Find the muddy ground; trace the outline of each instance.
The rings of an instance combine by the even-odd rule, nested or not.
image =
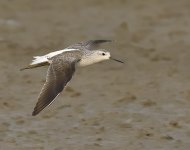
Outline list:
[[[30,0],[0,0],[0,7],[0,120],[0,150],[7,150],[129,150],[189,150],[190,144],[190,64],[190,0],[112,0],[108,1],[96,0],[85,0],[81,1],[59,0],[34,1]],[[20,72],[19,69],[28,64],[34,55],[42,55],[52,51],[62,49],[70,44],[89,39],[111,39],[116,41],[102,46],[109,49],[113,56],[126,62],[124,65],[113,61],[107,61],[84,68],[79,68],[66,89],[53,104],[36,117],[31,116],[34,107],[40,90],[45,80],[47,67]]]

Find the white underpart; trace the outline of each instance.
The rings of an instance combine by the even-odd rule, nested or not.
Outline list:
[[[48,62],[48,58],[51,58],[55,56],[64,52],[78,50],[76,49],[65,49],[61,50],[49,53],[45,55],[41,56],[36,56],[32,57],[35,59],[33,59],[31,64],[29,65],[34,65],[46,62]]]

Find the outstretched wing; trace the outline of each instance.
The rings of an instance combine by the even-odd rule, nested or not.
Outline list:
[[[39,95],[37,104],[36,105],[32,114],[34,116],[38,114],[41,111],[47,106],[51,104],[54,100],[64,88],[66,85],[71,79],[75,71],[75,61],[66,61],[59,57],[57,57],[53,59],[52,62],[49,67],[47,73],[46,81]]]
[[[88,40],[90,41],[85,41],[72,45],[67,48],[70,49],[86,49],[91,50],[97,48],[100,44],[108,42],[111,42],[111,40]]]

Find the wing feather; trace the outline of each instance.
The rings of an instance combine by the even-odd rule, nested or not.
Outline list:
[[[70,49],[86,49],[91,50],[97,48],[100,44],[108,42],[113,42],[110,40],[88,40],[90,41],[85,41],[72,45],[67,48]]]
[[[43,110],[46,106],[50,105],[64,88],[66,85],[71,79],[75,71],[75,62],[67,61],[64,60],[60,58],[56,58],[52,60],[52,62],[49,67],[47,72],[46,81],[39,95],[37,104],[36,105],[32,114],[34,116],[36,115]]]

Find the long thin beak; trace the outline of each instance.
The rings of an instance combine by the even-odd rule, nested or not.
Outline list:
[[[121,63],[125,63],[122,61],[118,60],[111,57],[110,58],[110,59]]]

